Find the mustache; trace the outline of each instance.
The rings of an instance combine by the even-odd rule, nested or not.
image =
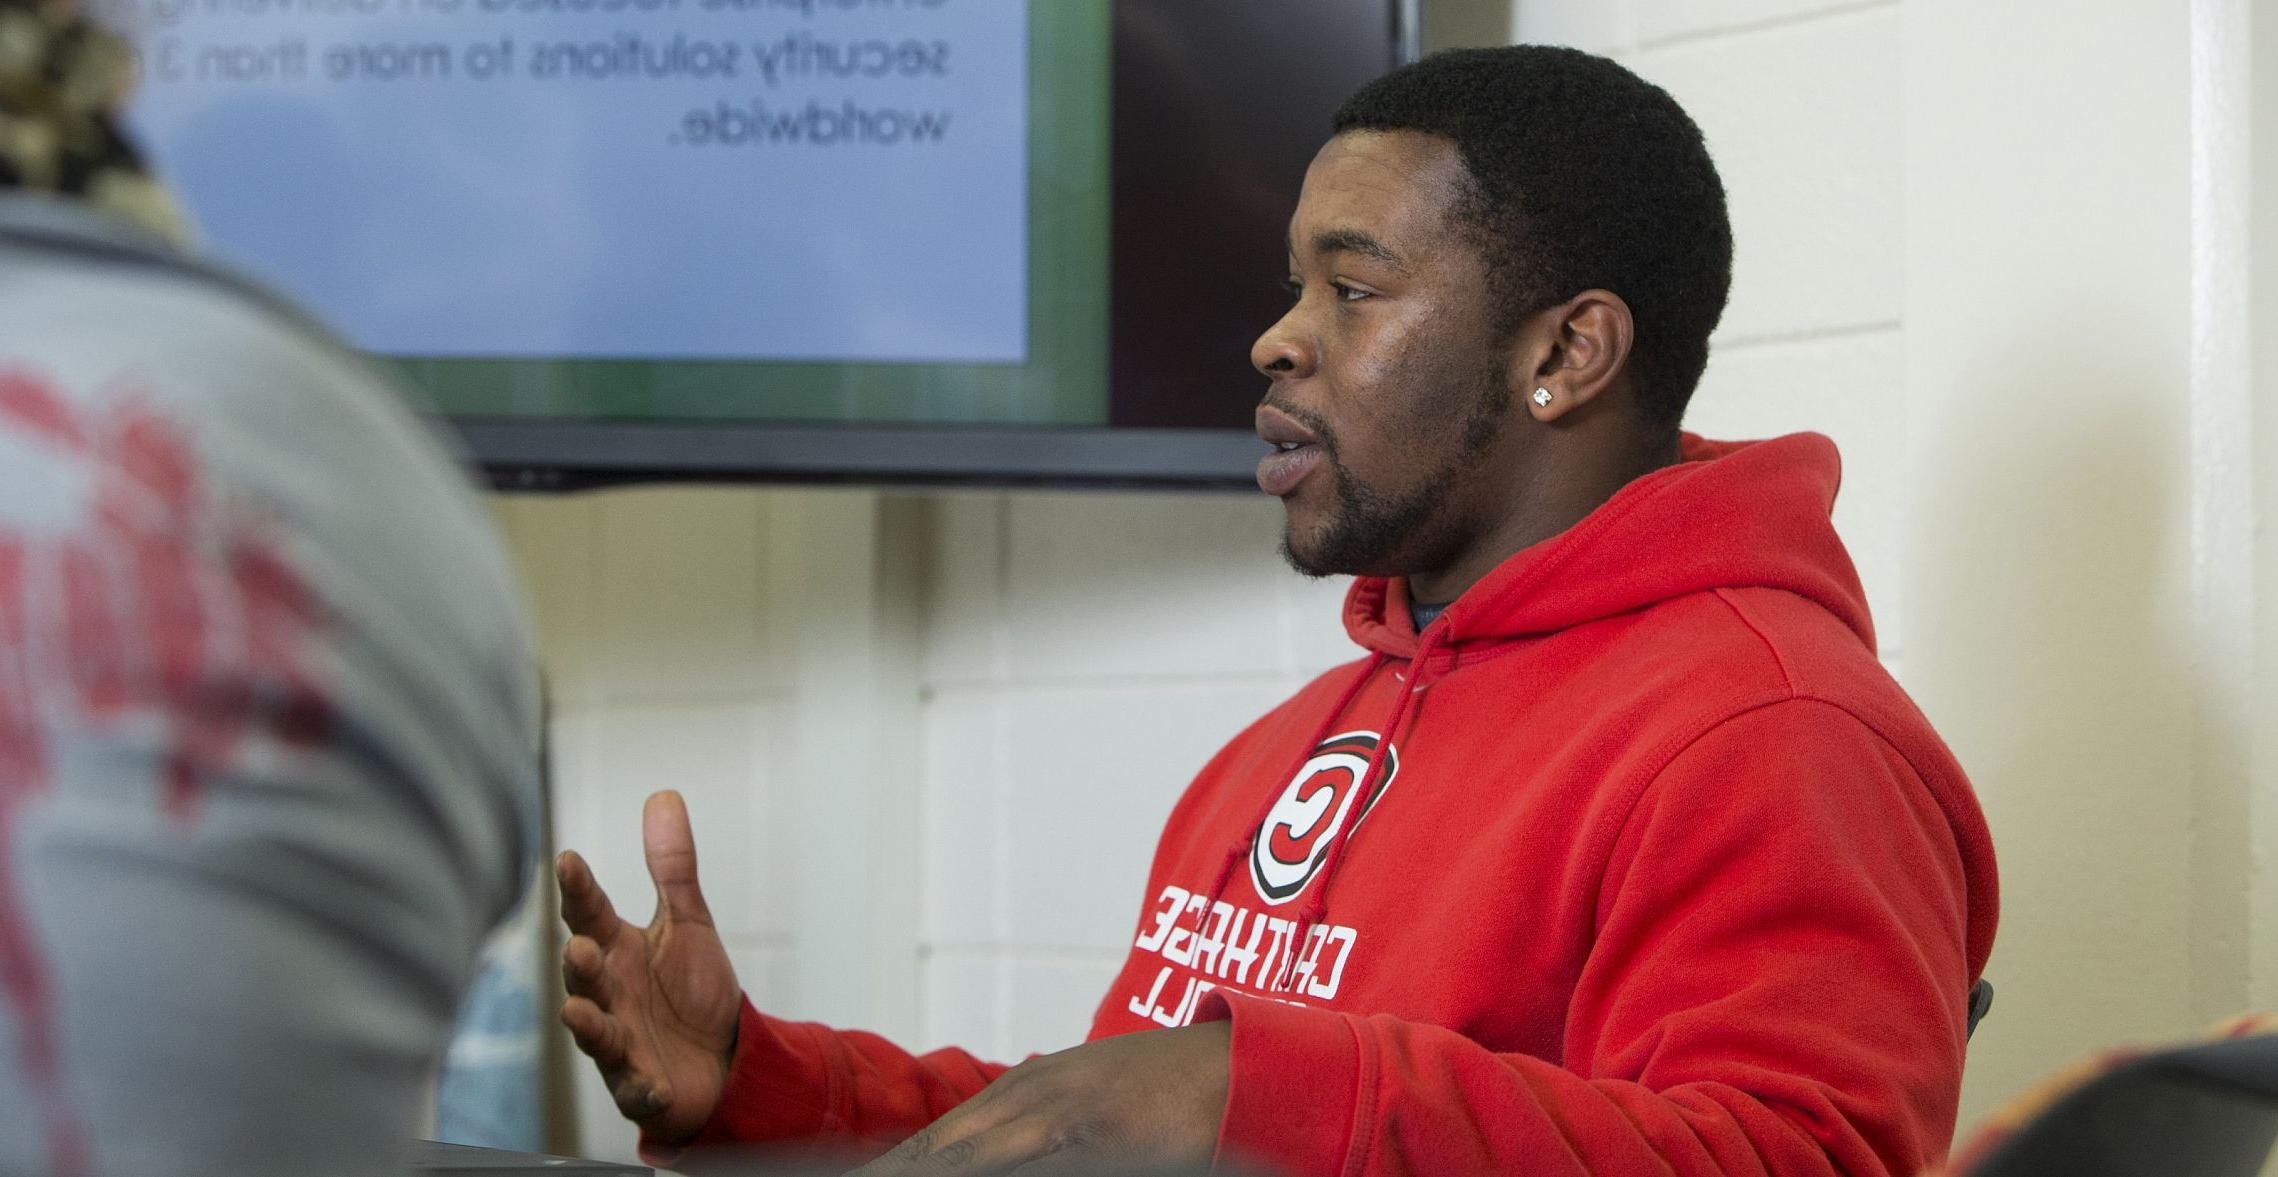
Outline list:
[[[1261,405],[1274,409],[1290,417],[1319,437],[1324,450],[1331,459],[1336,459],[1339,451],[1335,431],[1325,418],[1315,413],[1277,399],[1270,393],[1261,399]]]

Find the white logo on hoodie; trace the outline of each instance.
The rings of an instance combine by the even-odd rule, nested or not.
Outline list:
[[[1352,731],[1326,739],[1286,786],[1257,833],[1250,856],[1252,883],[1265,902],[1278,906],[1300,895],[1320,868],[1336,832],[1360,793],[1358,787],[1380,740],[1376,732]],[[1396,746],[1387,751],[1381,772],[1356,822],[1355,830],[1397,774],[1398,758]]]

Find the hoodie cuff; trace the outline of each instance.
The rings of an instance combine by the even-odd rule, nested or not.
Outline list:
[[[1362,1105],[1374,1091],[1372,1058],[1359,1020],[1343,1014],[1220,990],[1209,992],[1198,1006],[1196,1022],[1232,1021],[1228,1100],[1213,1162],[1214,1168],[1273,1173],[1336,1173],[1344,1171],[1360,1123],[1371,1115]]]
[[[711,1146],[808,1139],[821,1135],[831,1121],[827,1076],[811,1027],[774,1018],[758,1012],[746,997],[740,1004],[737,1040],[718,1105],[711,1118],[695,1136],[677,1144],[660,1141],[643,1132],[639,1144],[640,1155],[649,1165],[668,1166],[689,1153]]]

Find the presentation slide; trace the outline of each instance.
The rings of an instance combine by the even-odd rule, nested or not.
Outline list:
[[[94,6],[135,37],[144,63],[133,128],[184,196],[209,250],[267,277],[370,352],[423,359],[727,361],[879,365],[1023,364],[1031,360],[1030,0],[112,0]]]

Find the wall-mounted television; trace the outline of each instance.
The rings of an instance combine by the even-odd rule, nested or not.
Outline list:
[[[1304,170],[1344,95],[1417,51],[1417,0],[108,0],[107,12],[137,39],[144,70],[131,125],[182,194],[210,252],[267,280],[406,376],[427,410],[454,427],[495,485],[546,490],[655,479],[1244,487],[1262,451],[1248,424],[1264,382],[1247,365],[1250,340],[1285,307],[1283,234]]]

